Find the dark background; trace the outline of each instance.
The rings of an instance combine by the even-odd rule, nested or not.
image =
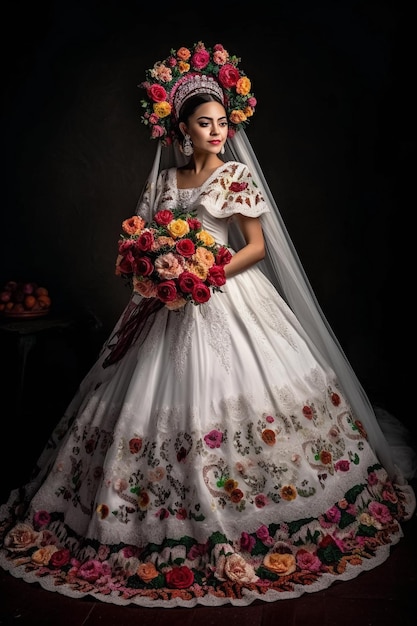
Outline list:
[[[168,55],[171,49],[203,40],[208,46],[220,42],[231,52],[241,57],[241,66],[251,80],[259,104],[247,132],[323,309],[372,401],[392,411],[403,423],[414,429],[414,411],[409,404],[411,376],[406,369],[412,289],[406,283],[411,235],[409,181],[413,179],[414,67],[412,61],[412,19],[402,2],[354,1],[314,2],[291,0],[273,3],[147,3],[128,1],[46,1],[38,3],[10,2],[2,18],[2,183],[0,280],[33,280],[50,288],[54,315],[87,309],[100,321],[102,339],[109,333],[129,296],[126,286],[113,273],[121,221],[132,214],[153,160],[155,148],[140,120],[140,91],[137,86],[144,78],[144,70]],[[72,387],[63,385],[60,399],[64,405],[70,398]],[[61,358],[71,362],[63,349]]]

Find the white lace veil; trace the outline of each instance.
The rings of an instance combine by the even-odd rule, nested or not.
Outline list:
[[[266,259],[260,264],[261,268],[278,290],[295,314],[304,330],[306,340],[320,362],[326,361],[332,367],[347,398],[357,417],[362,423],[367,432],[370,443],[382,463],[393,480],[399,484],[404,482],[402,463],[397,454],[394,462],[392,450],[377,420],[371,403],[350,364],[318,303],[284,223],[282,217],[245,132],[241,130],[226,142],[224,161],[235,160],[247,165],[271,210],[261,216],[266,244]],[[161,147],[159,141],[153,166],[148,180],[147,191],[151,215],[155,198],[157,176],[162,169],[183,164],[184,157],[175,143],[167,147]],[[237,250],[240,246],[237,232],[231,234],[230,245]]]

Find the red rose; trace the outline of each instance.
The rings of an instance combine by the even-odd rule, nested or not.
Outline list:
[[[235,66],[229,63],[225,63],[221,68],[218,75],[218,79],[220,83],[224,88],[229,89],[236,85],[240,77],[239,71],[237,70]]]
[[[241,490],[236,488],[235,490],[234,488],[230,494],[230,498],[233,503],[238,503],[242,499],[244,495],[242,491]]]
[[[240,183],[236,182],[232,182],[229,188],[230,191],[235,192],[239,192],[244,190],[248,187],[248,183],[244,182]]]
[[[332,393],[331,396],[331,401],[334,406],[338,406],[339,405],[341,401],[340,396],[336,393]]]
[[[178,296],[177,289],[174,280],[168,280],[160,283],[157,287],[157,295],[160,300],[165,303],[171,302],[175,300]]]
[[[129,274],[133,272],[133,268],[135,261],[133,254],[130,251],[119,260],[117,268],[119,273],[125,274]]]
[[[210,60],[210,56],[207,50],[203,49],[197,51],[192,55],[191,59],[191,63],[192,67],[198,70],[204,69],[208,64]]]
[[[141,450],[143,442],[141,438],[131,438],[129,442],[129,449],[131,454],[137,454]]]
[[[184,589],[189,587],[193,584],[194,580],[194,575],[192,571],[186,566],[180,566],[174,568],[166,573],[166,580],[168,587],[179,589]]]
[[[223,247],[220,247],[215,257],[215,261],[217,265],[221,265],[223,266],[227,264],[231,261],[232,257],[231,253],[226,247],[222,246]]]
[[[137,247],[141,250],[143,251],[147,251],[151,249],[154,243],[154,237],[152,232],[148,231],[144,232],[144,234],[143,232],[137,240]]]
[[[151,261],[148,257],[139,257],[136,261],[135,265],[136,267],[135,273],[139,275],[140,276],[147,276],[151,275],[154,270],[154,267]]]
[[[154,219],[159,225],[168,225],[174,218],[174,217],[173,213],[169,210],[160,210],[155,214]]]
[[[185,257],[190,257],[194,254],[195,250],[195,244],[189,239],[181,239],[183,240],[179,240],[176,244],[176,251],[181,255]]]
[[[196,218],[189,218],[188,217],[187,222],[191,230],[195,230],[198,231],[201,227],[201,222]]]
[[[213,265],[209,270],[207,279],[210,284],[216,287],[220,287],[226,283],[226,278],[225,274],[224,267],[219,265]]]
[[[71,558],[71,554],[69,549],[61,549],[51,555],[50,561],[50,565],[53,567],[59,568],[64,566],[68,564]]]
[[[305,405],[302,410],[304,417],[311,420],[313,416],[313,412],[311,408],[307,405]]]
[[[127,239],[123,239],[118,242],[118,252],[121,254],[126,254],[128,251],[136,246],[136,242],[135,240]]]
[[[204,283],[200,282],[193,287],[192,292],[192,297],[195,302],[199,304],[206,302],[210,299],[211,294],[209,289]]]
[[[196,284],[198,284],[202,281],[194,274],[190,272],[185,271],[178,277],[178,283],[179,287],[183,293],[191,293]]]
[[[157,84],[153,84],[148,88],[147,93],[148,97],[155,102],[162,102],[166,100],[167,100],[167,93],[163,86]]]

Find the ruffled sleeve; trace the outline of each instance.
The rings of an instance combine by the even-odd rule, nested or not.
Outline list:
[[[231,161],[221,168],[208,180],[206,185],[201,189],[200,199],[209,213],[216,217],[221,218],[229,217],[238,213],[250,217],[258,217],[264,213],[270,212],[268,206],[249,169],[244,165],[237,162]]]

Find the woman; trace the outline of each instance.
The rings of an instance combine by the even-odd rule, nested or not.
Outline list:
[[[23,491],[13,493],[1,510],[3,545],[0,564],[21,577],[75,598],[88,594],[108,602],[145,606],[246,605],[257,599],[273,601],[323,589],[336,580],[348,579],[381,563],[402,535],[400,523],[412,514],[416,502],[378,426],[370,404],[316,302],[243,130],[257,106],[249,80],[238,66],[238,60],[219,44],[210,49],[200,42],[191,49],[181,47],[146,73],[143,121],[159,144],[154,166],[135,216],[123,223],[126,234],[120,241],[116,273],[133,277],[134,294],[96,364],[90,370],[38,462],[38,472]]]

